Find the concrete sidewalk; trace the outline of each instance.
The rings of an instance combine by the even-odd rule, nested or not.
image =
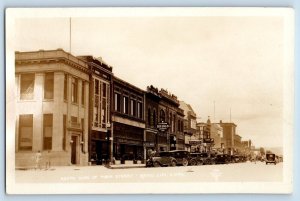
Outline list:
[[[121,169],[136,168],[142,168],[146,167],[146,164],[142,164],[140,160],[137,164],[132,163],[134,162],[132,161],[127,161],[126,159],[125,164],[121,164],[121,162],[117,160],[116,159],[115,164],[108,166],[105,167],[112,169]]]

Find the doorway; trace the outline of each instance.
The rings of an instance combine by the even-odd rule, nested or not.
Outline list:
[[[77,136],[72,136],[71,138],[72,142],[71,147],[71,164],[77,164]]]

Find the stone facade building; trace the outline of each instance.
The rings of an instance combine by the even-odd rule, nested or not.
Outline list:
[[[16,123],[16,135],[15,139],[16,159],[16,166],[31,166],[35,163],[34,158],[37,152],[41,152],[42,158],[41,164],[49,163],[52,165],[66,165],[73,164],[88,165],[88,119],[89,97],[89,69],[85,62],[62,50],[59,49],[48,51],[41,50],[32,52],[16,52],[15,55]]]

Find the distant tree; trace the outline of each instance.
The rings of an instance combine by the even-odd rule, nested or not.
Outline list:
[[[260,153],[262,156],[265,155],[265,149],[262,147],[260,147]]]

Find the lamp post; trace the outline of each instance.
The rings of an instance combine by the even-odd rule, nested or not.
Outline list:
[[[107,155],[106,159],[107,163],[108,164],[110,160],[110,154],[111,156],[110,149],[110,141],[111,131],[111,127],[110,122],[107,122],[107,134],[106,138],[107,142]]]

